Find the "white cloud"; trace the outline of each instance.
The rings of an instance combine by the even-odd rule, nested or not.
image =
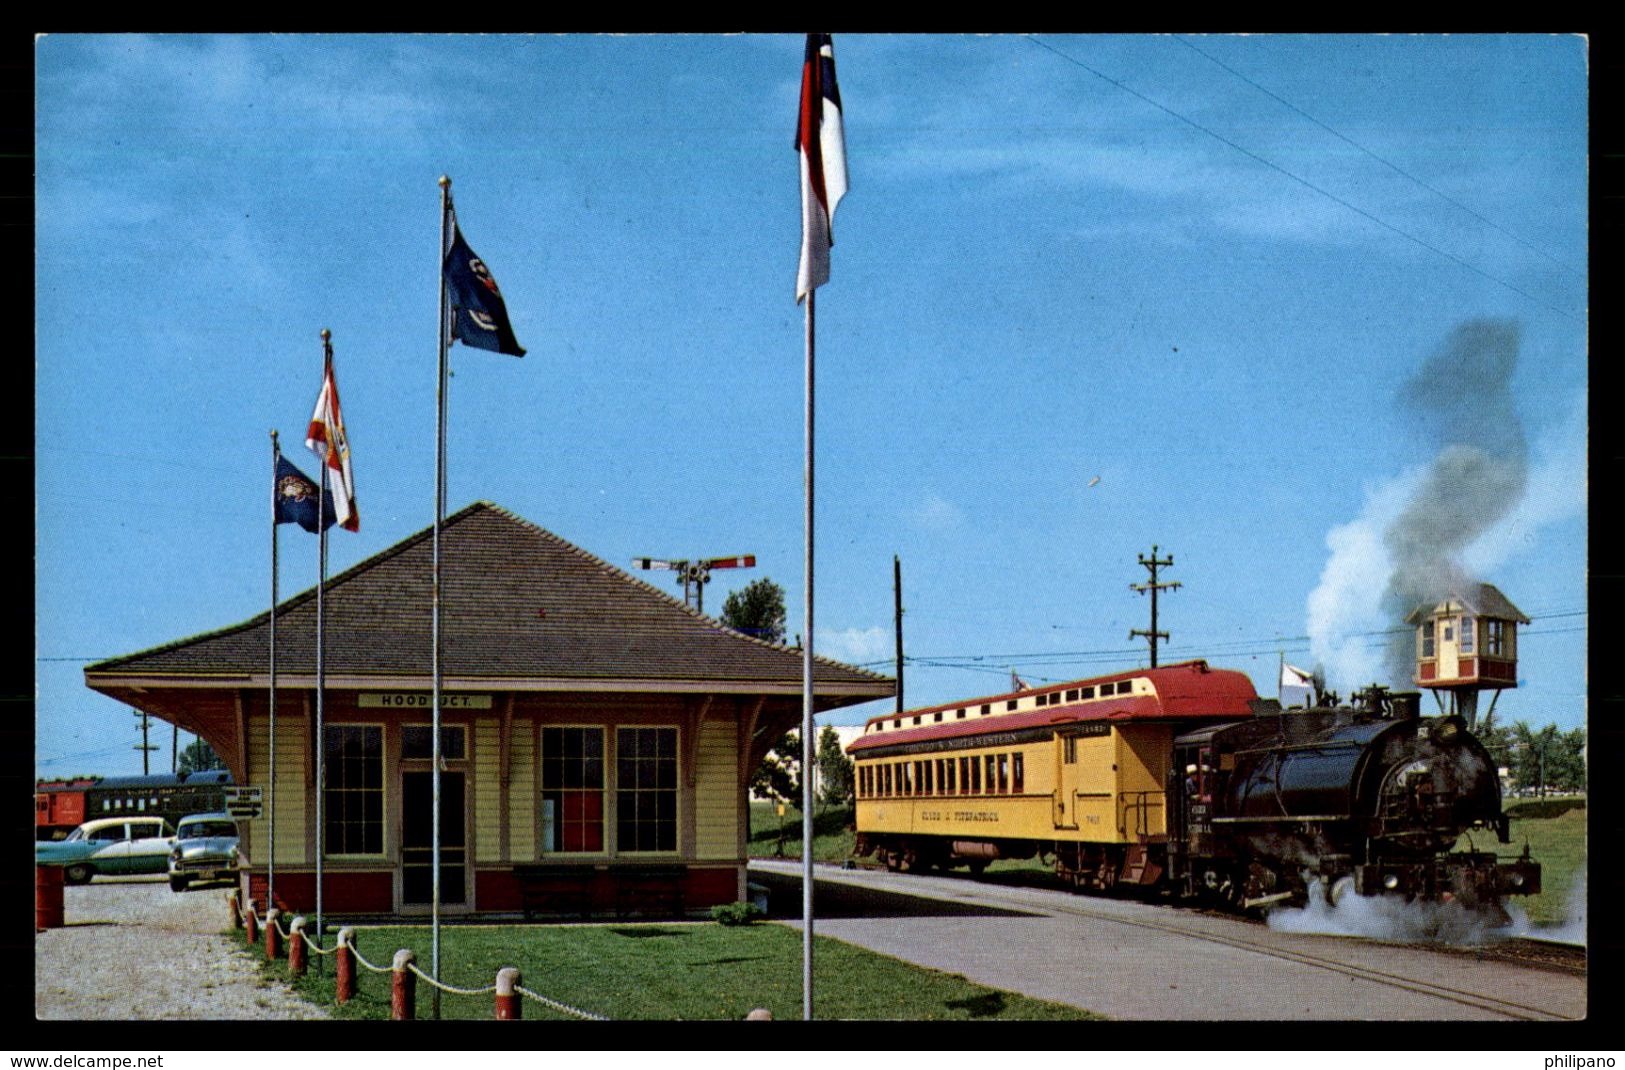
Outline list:
[[[951,529],[959,526],[965,521],[965,514],[961,508],[938,495],[933,494],[906,513],[906,518],[917,526],[939,531]]]
[[[868,628],[849,628],[841,630],[817,629],[815,647],[816,654],[851,663],[858,663],[874,661],[887,656],[892,650],[891,633],[879,626],[872,626]]]

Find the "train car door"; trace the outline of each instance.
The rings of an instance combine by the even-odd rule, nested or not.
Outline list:
[[[1078,736],[1073,733],[1063,732],[1057,734],[1053,750],[1055,765],[1053,807],[1053,827],[1058,830],[1077,830],[1078,818],[1074,801],[1078,788]]]

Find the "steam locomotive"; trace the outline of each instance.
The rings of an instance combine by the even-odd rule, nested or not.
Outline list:
[[[1102,890],[1129,886],[1221,900],[1245,909],[1305,901],[1312,889],[1444,901],[1495,911],[1504,896],[1538,893],[1541,867],[1526,856],[1509,860],[1475,846],[1479,838],[1508,842],[1494,762],[1458,716],[1421,718],[1419,695],[1369,688],[1352,705],[1285,711],[1275,701],[1258,699],[1246,675],[1192,661],[1035,688],[873,718],[849,748],[858,782],[856,852],[901,871],[965,865],[978,872],[994,859],[1041,857],[1077,889]]]

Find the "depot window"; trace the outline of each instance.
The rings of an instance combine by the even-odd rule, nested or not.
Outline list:
[[[433,754],[432,725],[407,725],[402,727],[402,759],[432,760]],[[443,725],[441,729],[441,757],[446,760],[459,760],[466,757],[466,729],[462,725]]]
[[[327,725],[324,730],[324,812],[325,850],[330,855],[379,855],[384,851],[383,727],[376,725]]]
[[[675,727],[617,728],[616,749],[617,849],[623,852],[675,851],[677,847],[677,753],[678,733]]]
[[[544,727],[541,731],[541,820],[543,852],[600,852],[604,850],[604,729],[595,727]]]

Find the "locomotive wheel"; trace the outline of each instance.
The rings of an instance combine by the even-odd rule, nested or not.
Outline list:
[[[977,859],[969,862],[968,866],[970,873],[974,876],[981,876],[988,868],[989,862],[984,859]]]
[[[885,864],[888,870],[894,872],[901,872],[902,868],[902,858],[900,854],[891,850],[883,849],[881,853]]]
[[[64,884],[79,885],[88,884],[94,874],[93,866],[81,863],[67,866],[64,870]]]

